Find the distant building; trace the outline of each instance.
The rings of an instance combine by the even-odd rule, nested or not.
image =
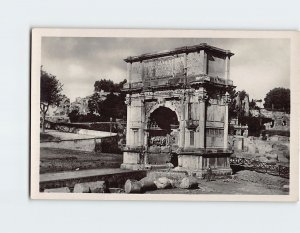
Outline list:
[[[73,101],[70,105],[70,109],[69,112],[70,112],[76,109],[79,111],[79,114],[85,115],[89,113],[89,109],[88,104],[89,100],[92,95],[88,95],[90,96],[82,97],[77,97],[74,102]],[[100,97],[100,101],[104,101],[111,92],[106,92],[102,90],[98,92],[95,93],[99,94]],[[118,96],[121,93],[113,92],[113,94]]]
[[[272,122],[266,123],[265,126],[267,130],[278,130],[289,131],[290,129],[290,114],[280,111],[272,111],[264,109],[260,109],[260,115],[264,117],[271,118],[272,120]]]
[[[60,106],[49,106],[49,108],[46,115],[46,120],[54,122],[68,122],[69,120],[68,113],[69,115],[70,105],[70,99],[65,96],[63,96],[63,97],[59,105]]]
[[[82,97],[77,97],[74,102],[73,101],[70,105],[70,112],[72,112],[74,110],[78,110],[78,113],[84,115],[85,115],[89,112],[88,105],[88,101],[90,96],[86,96],[88,97],[80,98]]]

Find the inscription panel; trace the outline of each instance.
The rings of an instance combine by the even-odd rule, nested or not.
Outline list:
[[[184,57],[183,55],[181,56],[169,56],[161,58],[156,59],[152,59],[144,61],[142,62],[144,63],[143,74],[146,80],[149,79],[157,79],[165,77],[170,77],[178,75],[182,75],[184,72]]]

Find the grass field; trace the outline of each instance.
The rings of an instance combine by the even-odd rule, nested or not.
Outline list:
[[[81,170],[87,169],[106,168],[119,168],[122,162],[122,154],[111,154],[105,153],[85,152],[65,149],[45,148],[41,148],[40,153],[40,173],[48,173],[64,171]]]

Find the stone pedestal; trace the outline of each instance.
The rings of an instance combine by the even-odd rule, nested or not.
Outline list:
[[[183,154],[179,155],[180,157],[180,162],[179,167],[175,169],[188,172],[190,175],[194,175],[201,178],[204,178],[207,172],[208,167],[210,166],[213,172],[213,175],[217,178],[222,178],[230,176],[232,174],[232,170],[230,167],[229,158],[230,152],[226,153],[214,154],[199,154],[195,153]]]

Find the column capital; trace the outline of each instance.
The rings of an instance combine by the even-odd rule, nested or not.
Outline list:
[[[223,97],[224,104],[227,105],[231,102],[231,100],[230,96],[228,92],[227,91]]]
[[[206,91],[205,90],[201,92],[200,92],[198,96],[198,101],[201,102],[206,102],[208,99],[208,95]]]
[[[131,98],[131,96],[126,96],[125,99],[125,104],[128,106],[130,106],[132,101]]]

